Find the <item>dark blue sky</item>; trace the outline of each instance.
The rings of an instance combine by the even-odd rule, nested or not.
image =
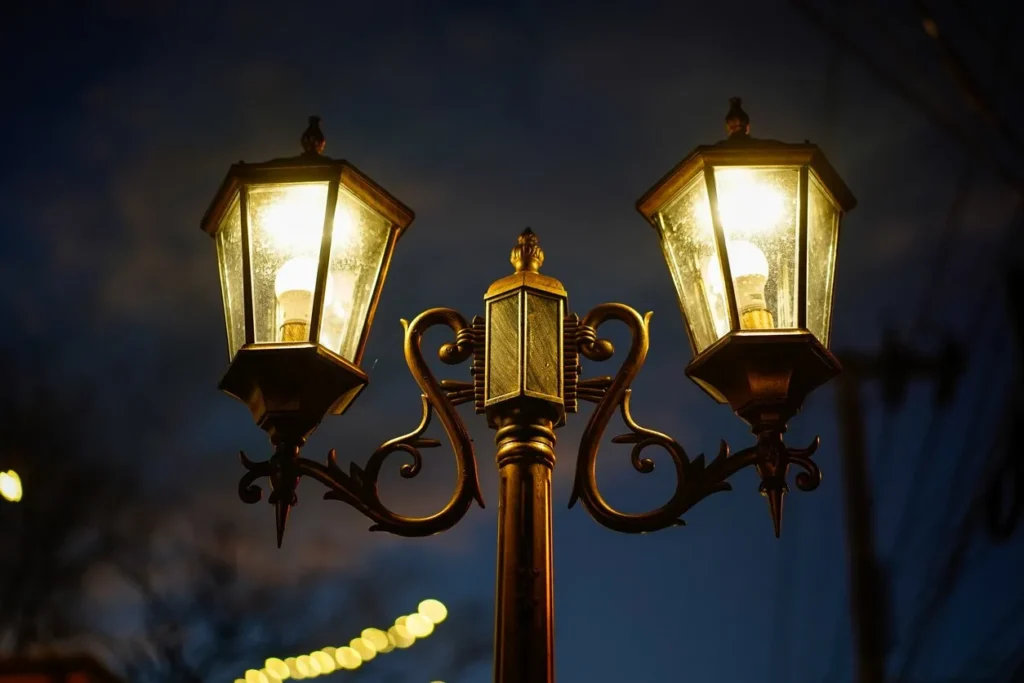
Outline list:
[[[544,272],[561,279],[580,315],[599,302],[620,301],[653,312],[651,358],[635,385],[633,413],[643,425],[673,434],[692,454],[714,451],[721,437],[738,450],[751,442],[740,422],[684,378],[690,348],[655,234],[633,209],[635,199],[695,145],[719,140],[728,96],[742,95],[756,136],[819,142],[861,202],[843,227],[832,347],[872,349],[886,324],[905,333],[922,316],[916,339],[930,349],[946,329],[1008,363],[1000,312],[975,316],[1014,206],[1014,196],[978,161],[965,221],[945,247],[953,254],[938,285],[926,288],[944,215],[968,156],[835,48],[785,2],[696,3],[369,3],[130,3],[111,0],[85,10],[48,2],[8,11],[3,26],[5,163],[0,171],[1,280],[6,334],[52,351],[55,366],[94,386],[94,410],[131,437],[136,453],[147,453],[147,481],[181,501],[185,520],[231,517],[246,531],[247,566],[265,581],[308,578],[311,584],[344,584],[347,573],[386,562],[406,570],[418,589],[449,601],[492,596],[496,507],[491,433],[470,413],[487,504],[441,538],[406,540],[366,534],[367,521],[304,483],[283,552],[273,548],[273,518],[265,505],[244,507],[235,495],[238,448],[262,457],[269,449],[245,408],[214,390],[227,361],[213,246],[197,224],[230,163],[291,155],[309,113],[323,116],[328,154],[349,159],[417,212],[417,220],[398,246],[364,360],[372,384],[346,417],[327,420],[305,451],[317,459],[336,446],[341,460],[363,462],[379,443],[415,425],[418,393],[402,361],[400,319],[438,305],[476,315],[489,282],[509,272],[508,252],[524,225],[533,226],[547,255]],[[620,536],[597,526],[582,509],[565,510],[584,409],[559,436],[555,520],[557,664],[560,681],[849,681],[842,504],[832,389],[824,388],[791,425],[789,442],[801,446],[820,433],[824,483],[815,493],[790,495],[782,540],[776,541],[753,472],[737,476],[734,493],[712,497],[688,516],[689,527],[642,537]],[[921,553],[892,546],[931,404],[926,390],[913,390],[876,468],[880,545],[906,569],[895,589],[900,620],[918,592],[914,569],[932,541],[914,536]],[[664,470],[645,478],[630,470],[626,449],[606,445],[599,474],[608,499],[632,511],[654,506],[670,493]],[[448,456],[436,450],[419,481],[387,480],[383,490],[400,509],[424,513],[445,500],[453,469]],[[949,421],[925,495],[936,515],[964,501],[949,499],[949,473],[963,446],[955,419]],[[969,648],[949,646],[971,632],[954,629],[934,634],[919,672],[925,678],[961,665]],[[966,587],[947,623],[963,623],[963,613],[992,622],[1003,598],[990,581]],[[987,382],[973,361],[952,415],[967,415]],[[903,47],[915,56],[927,48],[911,21]],[[487,666],[460,680],[425,671],[421,680],[488,681]],[[615,367],[587,363],[583,375],[611,374]],[[942,104],[954,113],[954,94],[938,90]],[[985,571],[1010,571],[998,556]],[[869,406],[872,431],[878,426],[879,409]],[[465,366],[443,376],[468,379]]]

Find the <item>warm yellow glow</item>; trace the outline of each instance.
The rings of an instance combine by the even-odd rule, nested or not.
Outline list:
[[[354,649],[363,661],[370,661],[376,656],[377,651],[373,644],[367,639],[362,637],[351,639],[349,646]]]
[[[785,213],[786,201],[784,194],[763,180],[755,169],[741,168],[726,168],[718,167],[714,171],[718,200],[719,217],[726,235],[761,234],[774,230],[779,224]]]
[[[351,647],[342,647],[337,650],[335,657],[339,666],[344,669],[351,670],[359,668],[363,661],[357,651]]]
[[[420,602],[418,608],[418,613],[424,616],[434,624],[439,624],[444,621],[448,614],[447,609],[443,603],[435,599],[427,599]]]
[[[412,635],[404,624],[397,624],[390,628],[388,632],[390,638],[398,649],[403,649],[410,647],[415,641],[415,637]]]
[[[0,496],[10,502],[19,502],[22,498],[23,492],[22,483],[19,475],[13,469],[6,472],[0,472]]]
[[[434,623],[421,614],[416,613],[408,616],[406,620],[405,625],[411,635],[417,638],[424,638],[430,635],[434,629]]]
[[[373,648],[379,652],[388,647],[388,641],[387,634],[379,628],[369,628],[362,630],[361,637],[370,643]]]
[[[265,667],[266,671],[275,675],[279,680],[287,680],[290,676],[290,670],[286,662],[276,657],[272,657],[265,660]]]
[[[348,646],[338,647],[327,646],[309,654],[283,659],[275,657],[267,658],[263,669],[251,669],[246,671],[245,678],[236,679],[235,683],[280,683],[288,679],[298,680],[315,678],[343,670],[354,670],[377,656],[398,648],[402,649],[410,647],[419,638],[425,637],[434,631],[434,622],[425,613],[440,621],[446,617],[447,611],[442,604],[435,600],[426,600],[420,603],[420,612],[398,617],[392,627],[386,632],[377,628],[365,628],[358,637],[352,639]]]
[[[270,237],[276,249],[284,254],[308,251],[320,246],[326,213],[327,184],[298,184],[284,187],[282,192],[274,193],[275,200],[265,207],[260,215],[261,227]]]
[[[314,676],[312,672],[311,661],[308,655],[302,655],[296,658],[296,669],[302,677],[307,678]]]
[[[727,243],[728,258],[733,280],[737,307],[741,314],[753,311],[766,311],[765,288],[769,274],[769,263],[760,248],[748,241],[737,240]],[[717,256],[711,256],[704,269],[705,282],[712,296],[720,296],[723,291],[723,280],[721,268]]]
[[[328,653],[321,650],[311,654],[311,659],[315,660],[320,669],[320,673],[325,675],[333,672],[337,668],[333,653]]]

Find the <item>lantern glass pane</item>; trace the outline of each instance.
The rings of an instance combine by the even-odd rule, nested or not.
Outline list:
[[[829,342],[833,285],[840,210],[811,171],[808,198],[807,329],[817,337],[822,344],[827,346]]]
[[[701,352],[729,331],[729,317],[724,294],[724,283],[720,267],[708,267],[717,263],[718,257],[712,225],[707,191],[703,173],[699,173],[694,179],[668,202],[658,215],[658,223],[666,260],[676,288],[679,301],[696,353]]]
[[[241,237],[241,220],[239,196],[236,194],[227,212],[222,219],[216,235],[216,242],[229,351],[229,358],[233,358],[245,341],[245,315],[242,242]]]
[[[718,167],[714,169],[717,193],[719,218],[722,225],[734,288],[741,330],[793,329],[798,325],[797,308],[798,214],[799,169],[795,167],[778,168]],[[710,261],[707,267],[718,275],[718,261]],[[719,276],[708,278],[709,282],[722,282]]]
[[[361,339],[372,304],[377,282],[385,257],[392,223],[364,203],[344,186],[340,186],[333,224],[333,231],[319,343],[347,360],[356,363]]]
[[[328,189],[328,182],[255,185],[248,187],[248,212],[255,334],[255,343],[294,342],[308,342],[313,300],[325,217]]]

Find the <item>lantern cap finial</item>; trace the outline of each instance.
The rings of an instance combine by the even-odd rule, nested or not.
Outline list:
[[[750,130],[750,117],[742,107],[742,99],[739,97],[731,97],[729,100],[730,107],[725,118],[725,126],[729,139],[745,138],[749,136]]]
[[[308,119],[308,126],[302,135],[301,139],[301,143],[304,154],[312,156],[318,156],[322,154],[326,144],[326,139],[320,128],[321,117],[312,114]]]
[[[512,250],[510,260],[517,273],[524,272],[538,272],[544,260],[544,254],[539,245],[538,237],[528,226],[518,237],[517,244]]]

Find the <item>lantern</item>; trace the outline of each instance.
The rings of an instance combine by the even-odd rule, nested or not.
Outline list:
[[[317,117],[310,117],[309,127],[302,137],[303,155],[256,164],[237,163],[232,167],[201,223],[216,243],[231,365],[219,388],[247,404],[257,422],[273,436],[303,440],[327,413],[342,414],[368,381],[359,366],[377,303],[396,241],[415,217],[411,211],[348,162],[321,155],[325,142]]]
[[[557,279],[538,273],[544,259],[535,234],[527,227],[512,252],[511,260],[516,272],[494,282],[486,293],[484,396],[483,405],[491,426],[495,426],[494,416],[508,405],[518,406],[525,399],[549,410],[556,425],[563,425],[565,416],[564,385],[564,323],[567,301],[567,292]]]
[[[837,244],[841,217],[855,207],[855,198],[815,144],[793,144],[749,138],[749,118],[735,97],[726,120],[729,138],[717,144],[698,147],[638,202],[638,209],[657,229],[686,323],[694,358],[686,373],[716,400],[730,403],[744,419],[761,420],[765,403],[794,414],[809,392],[839,372],[839,364],[828,350]]]

